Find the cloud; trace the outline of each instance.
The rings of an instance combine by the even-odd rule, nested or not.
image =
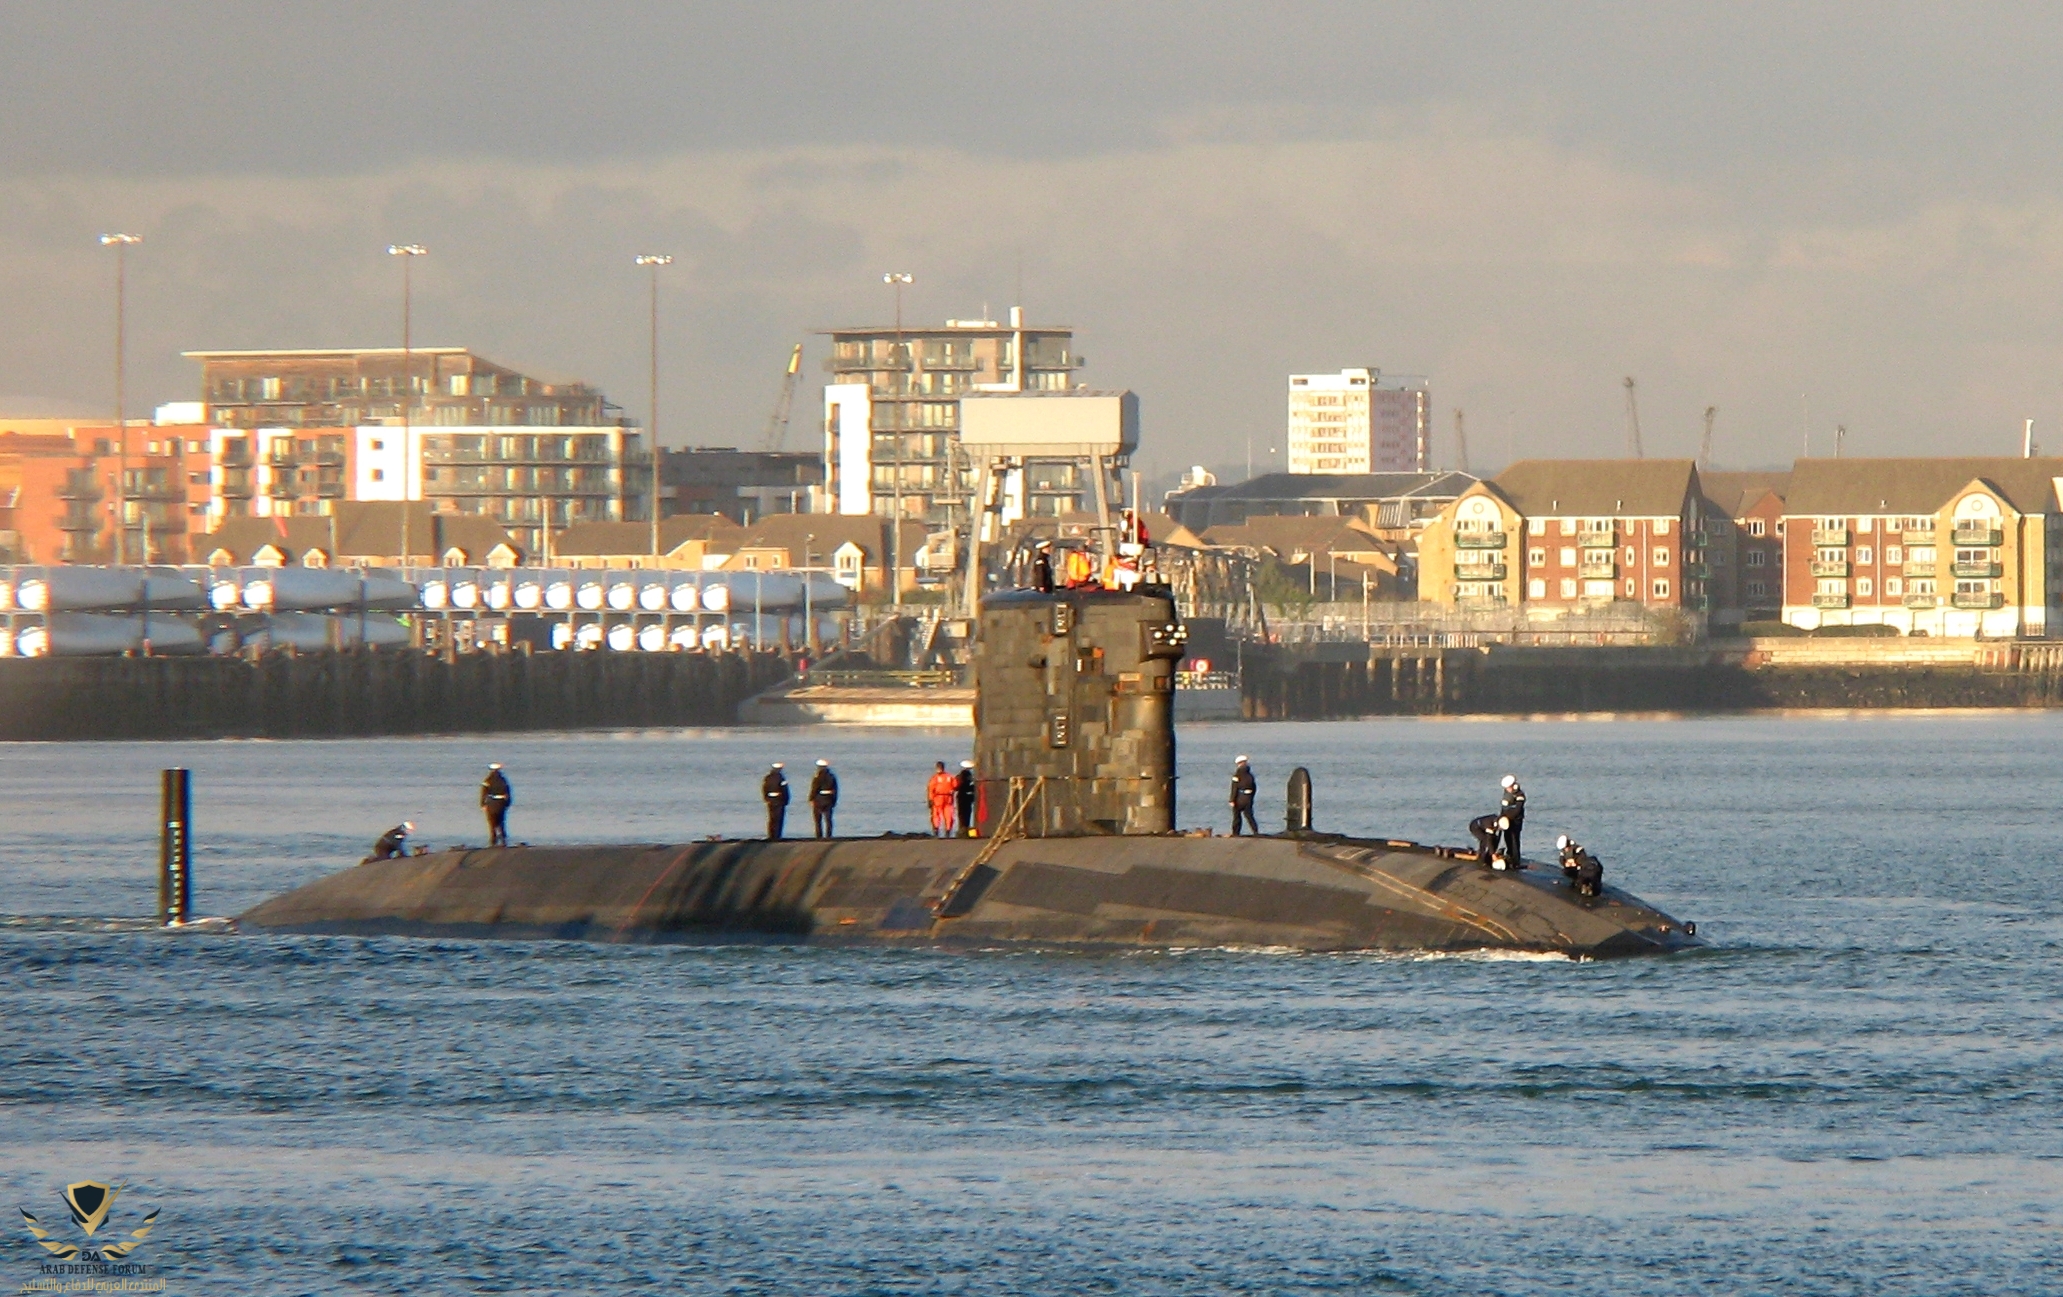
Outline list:
[[[771,404],[788,348],[808,327],[885,319],[884,269],[912,270],[911,318],[945,319],[1023,299],[1033,318],[1075,324],[1090,383],[1134,387],[1144,399],[1149,464],[1231,459],[1279,434],[1287,373],[1360,364],[1431,376],[1444,440],[1455,406],[1467,409],[1478,466],[1515,454],[1615,454],[1623,440],[1622,376],[1638,376],[1650,453],[1691,453],[1704,406],[1720,405],[1719,458],[1736,463],[1780,461],[1798,449],[1803,394],[1823,434],[1846,422],[1851,453],[1921,453],[2015,443],[2020,418],[2063,419],[2052,368],[2063,282],[2063,202],[2048,194],[1970,194],[1953,187],[1846,202],[1847,170],[1684,173],[1457,109],[1367,115],[1351,137],[1166,117],[1152,140],[1048,155],[866,143],[687,150],[587,162],[415,161],[373,173],[136,178],[44,174],[0,182],[0,292],[30,328],[0,361],[0,408],[68,400],[90,411],[108,403],[109,264],[93,236],[118,224],[147,236],[132,262],[133,404],[193,397],[198,377],[177,351],[205,347],[387,344],[399,337],[398,275],[385,244],[420,240],[433,250],[418,270],[417,339],[464,346],[548,376],[588,378],[639,413],[644,389],[644,300],[633,252],[673,252],[664,299],[667,441],[750,444]],[[795,445],[815,425],[801,401]]]

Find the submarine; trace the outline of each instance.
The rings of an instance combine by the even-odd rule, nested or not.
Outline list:
[[[670,942],[782,941],[993,948],[1261,948],[1319,952],[1528,952],[1599,958],[1671,953],[1697,946],[1696,930],[1614,886],[1583,897],[1556,866],[1493,871],[1471,849],[1318,832],[1303,824],[1276,835],[1225,837],[1177,830],[1173,669],[1185,653],[1186,634],[1165,586],[1132,589],[1006,590],[982,600],[975,641],[977,836],[948,840],[928,836],[458,849],[365,862],[259,904],[236,920],[244,932]]]

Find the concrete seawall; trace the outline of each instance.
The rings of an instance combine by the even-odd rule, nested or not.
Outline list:
[[[1242,707],[1248,719],[1324,719],[1363,715],[1514,714],[1589,712],[1719,712],[1770,709],[2043,708],[2063,705],[2063,656],[2043,645],[2024,651],[1998,646],[1952,650],[1930,645],[1925,653],[1874,661],[1862,652],[1768,653],[1749,648],[1691,649],[1630,647],[1447,649],[1389,649],[1356,644],[1320,644],[1246,652]]]
[[[629,726],[731,725],[742,700],[788,677],[789,667],[777,654],[556,652],[467,654],[446,658],[411,652],[326,652],[246,658],[59,658],[0,660],[0,740],[151,739],[227,737],[328,737]]]

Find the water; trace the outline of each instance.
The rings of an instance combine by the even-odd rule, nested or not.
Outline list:
[[[109,1231],[164,1209],[138,1252],[176,1292],[219,1294],[561,1292],[916,1294],[2029,1293],[2063,1291],[2055,1243],[2063,1178],[2055,825],[2063,718],[2017,715],[1599,722],[1386,722],[1189,728],[1183,736],[1185,824],[1219,820],[1231,756],[1252,753],[1273,815],[1292,764],[1312,767],[1322,827],[1458,841],[1506,768],[1526,779],[1534,855],[1568,827],[1605,857],[1609,878],[1699,924],[1709,952],[1628,963],[1219,952],[1095,956],[161,935],[131,921],[152,908],[156,770],[195,769],[197,910],[225,914],[358,858],[386,824],[412,817],[432,842],[481,840],[473,789],[487,759],[510,765],[518,839],[603,841],[752,831],[761,762],[837,763],[847,832],[919,828],[928,762],[964,756],[964,734],[719,732],[365,742],[0,746],[0,989],[0,1201],[70,1231],[58,1190],[75,1179],[124,1182]],[[9,1226],[0,1284],[33,1280],[39,1249]]]

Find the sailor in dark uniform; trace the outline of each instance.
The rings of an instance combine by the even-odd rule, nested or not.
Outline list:
[[[1035,590],[1041,593],[1053,593],[1055,576],[1053,566],[1050,541],[1040,540],[1036,546],[1032,566],[1032,583]]]
[[[1580,895],[1593,898],[1601,894],[1602,865],[1599,859],[1566,834],[1557,839],[1559,859],[1565,877]]]
[[[970,837],[974,831],[974,818],[977,805],[977,783],[973,760],[963,760],[955,780],[955,800],[959,834]]]
[[[1254,806],[1257,793],[1257,783],[1247,756],[1241,755],[1236,760],[1228,802],[1232,810],[1232,836],[1241,836],[1242,822],[1258,837],[1259,831],[1254,815]]]
[[[816,770],[809,787],[808,795],[813,815],[814,836],[820,840],[835,837],[833,825],[839,790],[837,778],[831,770],[828,760],[819,759],[816,764]]]
[[[1502,849],[1509,869],[1524,869],[1520,842],[1525,812],[1526,796],[1515,775],[1508,774],[1501,780],[1502,798],[1498,814],[1502,822],[1499,845]]]
[[[507,814],[513,800],[512,789],[500,763],[491,763],[480,788],[480,803],[485,813],[490,835],[490,845],[506,847],[508,843],[506,824]]]
[[[790,799],[790,790],[783,773],[784,763],[774,762],[762,782],[762,796],[767,810],[767,840],[778,841],[782,839],[786,812]]]
[[[412,822],[405,822],[388,830],[377,839],[373,849],[371,859],[376,861],[397,858],[404,854],[408,838],[415,828]]]

